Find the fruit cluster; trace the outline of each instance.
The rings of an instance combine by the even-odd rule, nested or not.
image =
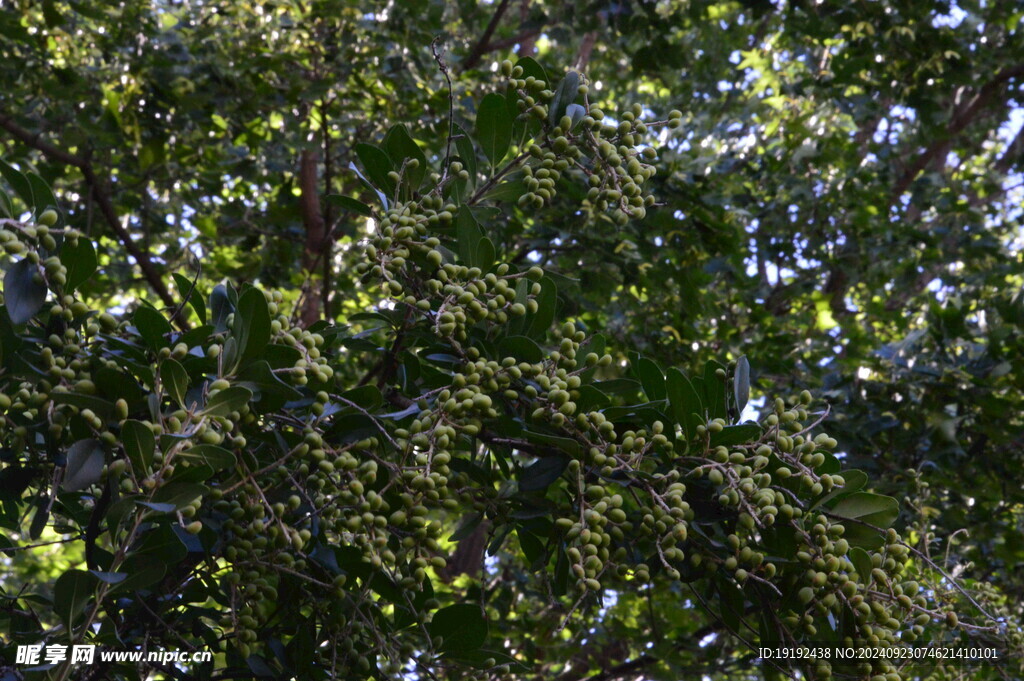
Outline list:
[[[55,251],[79,238],[72,230],[51,230],[56,215],[42,214],[35,224],[6,222],[0,238],[6,253],[28,263],[30,283],[54,298],[25,329],[18,357],[35,372],[0,372],[0,442],[46,483],[59,468],[95,509],[108,497],[118,516],[107,524],[105,573],[130,565],[157,527],[173,527],[200,542],[209,557],[207,578],[224,583],[219,642],[245,659],[258,648],[283,599],[309,611],[331,636],[314,654],[339,675],[400,678],[408,660],[428,669],[439,665],[444,641],[426,626],[385,628],[378,623],[400,611],[412,622],[427,623],[439,604],[432,587],[447,564],[440,541],[468,511],[506,523],[515,492],[542,497],[550,515],[548,568],[565,559],[578,606],[599,591],[665,579],[752,589],[786,642],[809,640],[838,620],[849,645],[879,645],[922,636],[933,621],[957,626],[957,615],[936,604],[931,585],[924,589],[900,536],[834,512],[829,500],[852,491],[829,451],[837,442],[816,429],[809,392],[778,401],[757,427],[727,441],[720,438],[737,427],[705,413],[691,433],[662,400],[632,411],[602,393],[595,377],[617,375],[612,354],[584,349],[592,339],[573,321],[552,325],[544,271],[500,262],[471,263],[465,255],[466,221],[473,214],[438,191],[397,203],[379,215],[361,272],[381,286],[400,323],[379,363],[397,362],[398,352],[443,351],[445,370],[434,369],[429,388],[412,379],[399,386],[386,366],[375,385],[341,385],[354,360],[344,328],[299,329],[284,312],[282,294],[250,289],[220,305],[232,310],[216,323],[179,334],[158,311],[143,307],[129,321],[91,310],[65,287],[69,272]],[[589,103],[586,83],[573,85],[585,105],[559,105],[565,112],[553,125],[549,120],[556,93],[506,62],[520,111],[542,123],[524,155],[527,188],[517,205],[531,209],[552,200],[557,181],[585,180],[589,208],[610,212],[616,222],[642,217],[653,202],[642,186],[653,174],[641,107],[631,107],[614,124]],[[508,468],[501,478],[487,477],[472,463],[482,447],[508,450]],[[857,671],[873,681],[898,681],[900,674],[887,660],[871,660]],[[525,485],[525,475],[546,458],[558,464],[545,484]],[[191,582],[187,572],[163,583],[173,592]],[[833,669],[823,661],[810,672],[827,679]],[[95,598],[105,600],[109,587],[98,586]],[[676,126],[681,117],[675,111],[664,124]]]
[[[516,99],[516,106],[523,116],[539,123],[543,132],[526,150],[532,161],[523,166],[525,191],[518,199],[519,208],[541,208],[555,196],[557,183],[569,169],[579,169],[586,175],[589,189],[584,207],[599,213],[608,213],[615,224],[624,225],[631,219],[641,219],[656,200],[643,187],[655,175],[655,167],[649,163],[656,158],[656,151],[643,140],[658,126],[679,127],[682,113],[673,110],[667,120],[646,123],[642,120],[643,106],[635,104],[620,114],[617,121],[589,102],[589,86],[583,77],[571,72],[562,85],[574,90],[558,98],[545,80],[525,75],[523,68],[507,60],[500,66]],[[573,103],[582,98],[583,104]]]

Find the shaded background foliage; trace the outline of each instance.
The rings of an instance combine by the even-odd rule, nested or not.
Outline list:
[[[683,110],[684,126],[663,138],[653,192],[661,205],[644,220],[620,228],[567,192],[543,222],[520,210],[509,215],[498,247],[517,263],[538,263],[557,275],[565,312],[658,363],[697,369],[710,359],[750,358],[756,395],[811,390],[831,404],[830,427],[850,465],[871,473],[875,491],[905,498],[903,523],[967,582],[990,581],[1018,610],[1024,594],[1022,374],[1024,309],[1020,209],[1024,138],[1020,111],[1024,70],[1021,11],[1014,3],[586,2],[503,0],[492,2],[102,2],[21,0],[0,7],[0,156],[51,181],[71,223],[99,242],[100,272],[83,291],[99,305],[131,306],[138,297],[171,306],[179,300],[168,273],[195,273],[198,260],[206,286],[226,279],[286,289],[306,324],[322,315],[338,321],[376,302],[378,294],[359,285],[354,269],[367,221],[329,197],[364,192],[350,166],[359,142],[377,142],[394,121],[404,121],[432,160],[444,156],[449,101],[445,78],[428,46],[441,35],[454,81],[454,120],[468,130],[496,59],[534,54],[552,72],[585,67],[598,102],[638,101],[653,111]],[[677,678],[681,670],[744,676],[730,643],[701,647],[695,634],[715,633],[697,609],[678,609],[683,594],[620,594],[585,640],[531,651],[562,679],[613,678],[642,669],[655,678]],[[487,584],[494,607],[531,617],[514,595],[527,578],[500,552]],[[502,635],[551,642],[509,618]],[[370,367],[353,365],[353,381]]]

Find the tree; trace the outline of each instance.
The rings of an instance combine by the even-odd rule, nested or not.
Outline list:
[[[508,2],[472,8],[456,23],[441,3],[390,9],[381,17],[335,2],[292,8],[253,5],[43,9],[1,15],[25,104],[0,108],[0,125],[11,134],[3,239],[7,254],[0,406],[4,412],[4,523],[11,573],[7,639],[11,646],[41,640],[218,650],[215,665],[155,669],[168,676],[310,678],[520,676],[569,679],[706,674],[721,678],[833,673],[831,665],[753,663],[755,642],[969,639],[1018,647],[1018,492],[987,488],[989,475],[1013,481],[1020,358],[1010,330],[1019,320],[1019,257],[1008,244],[1017,217],[991,198],[1014,163],[1011,149],[986,174],[974,143],[987,116],[1003,111],[1021,79],[1011,64],[978,86],[945,66],[973,38],[925,20],[910,39],[919,53],[874,65],[854,57],[880,49],[872,35],[906,36],[881,15],[832,18],[719,5],[595,8],[575,42],[556,4],[511,16]],[[560,75],[527,57],[500,63],[503,79],[459,70],[432,32],[448,28],[467,68],[542,34]],[[896,105],[912,107],[923,137],[944,130],[915,163],[886,165],[910,135],[868,142]],[[964,85],[948,119],[905,75],[916,70]],[[670,41],[686,41],[714,54],[686,85],[671,80]],[[699,103],[740,47],[743,95]],[[934,541],[967,527],[973,534],[956,552],[977,563],[953,578]],[[119,77],[128,33],[160,47],[133,56],[130,79]],[[774,394],[755,424],[743,409],[759,384]],[[897,672],[879,660],[833,670],[869,678]],[[881,267],[895,247],[921,242],[920,258]],[[37,133],[61,118],[75,123],[59,143]],[[888,491],[906,499],[907,542],[892,528],[901,512]],[[937,274],[970,305],[925,288]],[[742,26],[724,40],[706,30],[710,19]],[[39,549],[67,562],[42,576]],[[162,271],[192,265],[183,238],[201,263],[166,282]],[[43,49],[53,52],[38,75],[25,68]],[[135,678],[135,666],[105,666],[108,676]],[[997,458],[993,467],[963,466],[984,451]],[[887,281],[901,284],[888,302],[873,296]],[[944,178],[942,163],[955,147],[962,161]],[[49,672],[58,679],[83,672],[66,663]],[[921,8],[886,5],[887,11],[927,17]],[[618,74],[621,55],[629,55],[636,75]],[[95,117],[68,102],[101,102]],[[992,216],[984,230],[970,220],[982,208]],[[910,86],[877,86],[898,72]],[[650,111],[688,103],[660,121]],[[98,246],[67,224],[97,232]],[[129,296],[130,310],[101,311]],[[107,29],[63,41],[81,27]],[[338,159],[357,161],[341,180]],[[949,276],[952,248],[964,262]],[[867,146],[877,168],[860,163]],[[996,27],[986,37],[1013,42]]]

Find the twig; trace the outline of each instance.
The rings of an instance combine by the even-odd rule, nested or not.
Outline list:
[[[436,192],[443,187],[449,174],[451,145],[454,135],[454,102],[453,87],[448,67],[444,59],[444,48],[439,36],[433,39],[431,43],[432,54],[447,82],[449,107],[448,117],[449,128],[446,145],[442,176],[437,186]]]

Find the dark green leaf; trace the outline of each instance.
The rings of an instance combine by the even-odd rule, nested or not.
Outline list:
[[[428,628],[431,635],[443,637],[441,651],[453,653],[473,651],[479,649],[487,639],[488,625],[479,605],[467,603],[462,603],[443,608],[435,612]]]
[[[841,487],[836,487],[816,501],[811,506],[812,509],[822,505],[831,505],[831,502],[851,495],[864,487],[868,481],[868,476],[862,471],[854,469],[841,471],[845,484]]]
[[[125,452],[135,474],[140,479],[149,475],[156,444],[155,437],[151,429],[140,421],[127,420],[122,427],[121,437]]]
[[[199,293],[198,288],[193,285],[193,281],[179,273],[175,272],[173,276],[179,293],[183,299],[187,298],[188,303],[196,313],[199,319],[201,324],[206,324],[207,320],[206,307],[202,297]]]
[[[167,565],[160,563],[150,563],[137,570],[131,571],[125,579],[111,588],[107,595],[113,596],[121,594],[130,593],[143,589],[157,583],[163,578],[167,571]]]
[[[75,442],[68,450],[66,467],[61,487],[66,491],[77,491],[88,487],[100,480],[104,466],[104,453],[100,443],[93,439],[86,439]]]
[[[15,210],[12,202],[10,198],[4,190],[0,187],[0,216],[11,218],[15,218]]]
[[[478,143],[493,167],[500,163],[507,153],[512,137],[512,129],[513,121],[507,110],[506,100],[501,94],[491,93],[484,97],[478,109],[476,124]]]
[[[205,494],[209,490],[206,486],[201,484],[180,482],[171,482],[163,485],[154,492],[151,501],[157,503],[171,504],[180,510]]]
[[[186,404],[186,394],[189,382],[188,374],[181,364],[172,358],[167,358],[160,365],[160,378],[164,387],[178,405],[187,410],[192,405]]]
[[[742,425],[727,426],[717,433],[710,434],[710,444],[712,447],[723,446],[730,446],[750,442],[760,437],[763,431],[761,427],[755,424],[740,424]]]
[[[37,217],[49,208],[56,210],[58,209],[58,203],[49,185],[35,172],[28,172],[25,175],[31,186],[34,199],[34,212]],[[59,227],[61,223],[58,218],[58,221],[54,227]]]
[[[84,236],[77,240],[75,246],[65,241],[60,252],[60,261],[67,271],[66,276],[66,290],[71,291],[75,290],[91,278],[97,267],[97,258],[92,241]]]
[[[364,203],[352,197],[338,194],[331,194],[326,197],[327,201],[346,210],[348,210],[364,216],[368,216],[372,215],[372,209]]]
[[[396,170],[401,173],[404,164],[405,170],[401,181],[408,184],[412,191],[418,190],[428,169],[427,161],[423,152],[410,135],[404,125],[399,124],[392,127],[385,136],[384,147]],[[413,168],[406,163],[410,160],[416,160],[419,167]]]
[[[519,490],[526,492],[541,491],[557,480],[565,470],[570,459],[562,456],[544,456],[528,467],[522,469],[519,476]]]
[[[91,573],[82,570],[72,569],[64,572],[57,580],[54,587],[54,612],[61,617],[68,631],[73,631],[73,623],[93,595],[97,580]]]
[[[170,513],[178,509],[175,504],[166,502],[153,502],[138,500],[135,503],[158,513]]]
[[[207,444],[197,444],[186,450],[182,450],[178,456],[185,459],[191,459],[210,466],[214,471],[233,468],[236,464],[236,459],[233,453],[219,446]]]
[[[675,367],[668,369],[666,381],[667,394],[676,423],[683,427],[683,431],[687,442],[693,437],[699,420],[693,416],[703,414],[703,406],[701,400],[689,379]]]
[[[514,335],[502,338],[498,345],[499,352],[504,356],[510,356],[514,357],[518,360],[533,363],[540,363],[544,357],[543,351],[535,341],[525,336],[518,336]]]
[[[14,191],[22,200],[29,211],[33,210],[35,206],[35,200],[30,182],[24,174],[12,166],[0,159],[0,173]]]
[[[94,570],[89,570],[88,572],[102,581],[108,584],[116,584],[121,582],[128,576],[124,573],[114,572],[106,572]]]
[[[569,104],[573,103],[577,97],[579,84],[579,74],[573,71],[569,71],[559,84],[554,96],[549,105],[549,121],[552,126],[556,126],[565,112]]]
[[[665,399],[666,395],[665,379],[659,367],[651,360],[647,358],[640,358],[637,364],[637,373],[646,395],[652,401]]]
[[[875,528],[888,529],[899,514],[898,501],[892,497],[864,492],[858,492],[840,500],[831,510],[832,514],[852,520],[843,524],[846,529],[844,536],[851,545],[869,549],[876,548],[884,543],[884,537]]]
[[[455,136],[454,142],[459,157],[465,168],[470,173],[470,187],[475,184],[478,170],[476,152],[471,138],[461,126],[454,124],[453,129]]]
[[[545,70],[540,63],[530,57],[522,57],[516,61],[515,65],[522,67],[523,71],[521,78],[524,80],[531,76],[538,80],[542,81],[546,84],[550,82]]]
[[[857,547],[852,547],[849,552],[849,557],[861,578],[866,583],[870,583],[873,565],[869,554],[863,548]]]
[[[356,153],[368,177],[375,187],[388,197],[393,197],[395,192],[395,183],[387,174],[395,169],[388,156],[383,150],[376,146],[360,142],[355,148]]]
[[[169,335],[172,331],[172,327],[164,315],[151,306],[143,304],[136,311],[133,317],[133,323],[148,346],[153,350],[157,350],[169,344]]]
[[[215,332],[219,333],[227,330],[227,319],[234,309],[230,301],[226,287],[223,285],[216,285],[212,291],[210,297],[210,308]]]
[[[7,311],[12,323],[18,325],[28,322],[41,308],[46,299],[47,289],[38,266],[24,258],[9,268],[5,275],[3,292]]]
[[[240,296],[234,316],[232,332],[238,343],[238,361],[236,366],[244,367],[262,354],[270,340],[271,332],[271,323],[267,301],[263,292],[254,288],[249,288]]]
[[[581,453],[581,447],[578,440],[542,433],[523,430],[523,437],[534,443],[552,446],[561,450],[573,457],[578,457]]]
[[[541,292],[536,298],[538,305],[537,312],[531,317],[527,334],[530,338],[543,339],[550,328],[556,314],[557,290],[553,281],[548,277],[544,277],[540,280]]]
[[[251,400],[253,395],[252,391],[244,387],[238,386],[233,386],[224,389],[218,392],[209,399],[203,413],[208,416],[226,416],[235,411],[239,410],[243,407]]]
[[[748,402],[750,389],[749,363],[745,355],[737,360],[733,381],[735,406],[738,418]]]
[[[704,372],[704,406],[708,413],[708,419],[725,418],[727,414],[726,408],[724,367],[719,363],[712,360],[705,365]],[[718,376],[717,372],[720,368],[723,373],[723,377]]]

